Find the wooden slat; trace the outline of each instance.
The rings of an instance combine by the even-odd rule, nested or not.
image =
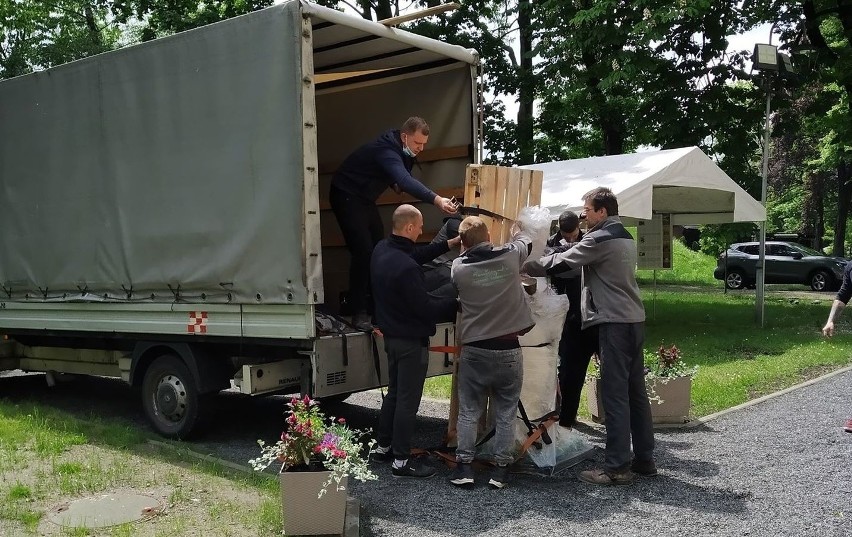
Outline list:
[[[469,165],[466,169],[464,191],[463,198],[468,206],[478,206],[479,204],[478,194],[480,175],[480,165]]]
[[[543,183],[543,171],[539,170],[529,170],[532,175],[531,182],[529,206],[539,206],[541,203],[541,199]]]
[[[530,178],[529,174],[523,174],[520,179],[521,179],[520,187],[521,197],[524,201],[524,205],[528,204],[530,196],[529,191],[531,184]]]
[[[417,155],[417,161],[422,164],[423,163],[461,158],[471,158],[471,150],[469,145],[462,145],[460,146],[455,146],[426,149]],[[342,165],[343,161],[329,163],[320,163],[319,168],[319,174],[332,174]]]
[[[397,205],[406,203],[413,204],[419,204],[423,202],[406,193],[398,194],[389,189],[379,197],[376,202],[377,206],[392,205]],[[451,187],[449,188],[442,188],[435,191],[439,196],[450,198],[455,197],[458,201],[464,198],[464,187]],[[330,204],[327,198],[320,199],[320,210],[326,211],[331,209]]]
[[[507,194],[507,190],[510,186],[510,169],[505,167],[496,167],[495,174],[496,176],[494,202],[494,212],[507,216],[503,211],[506,206]],[[510,222],[506,220],[499,220],[494,223],[494,233],[492,233],[492,239],[495,244],[502,244],[506,242],[509,235]]]

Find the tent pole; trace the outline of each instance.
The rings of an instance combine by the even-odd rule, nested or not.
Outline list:
[[[657,271],[655,268],[653,271],[653,303],[652,316],[655,321],[656,319],[656,305],[657,283]]]

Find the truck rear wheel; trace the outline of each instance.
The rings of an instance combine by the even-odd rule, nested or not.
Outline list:
[[[195,380],[181,359],[173,355],[164,355],[154,360],[145,373],[142,388],[143,407],[150,422],[158,433],[168,438],[184,439],[192,434],[199,422],[200,412],[200,396]]]

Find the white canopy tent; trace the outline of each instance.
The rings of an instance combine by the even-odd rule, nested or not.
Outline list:
[[[765,208],[736,183],[696,146],[676,149],[542,163],[523,167],[543,170],[542,206],[548,207],[554,216],[567,209],[580,212],[583,206],[582,195],[595,187],[604,186],[612,189],[618,198],[620,214],[624,220],[650,220],[653,214],[671,214],[674,225],[690,225],[735,222],[757,222],[765,220]]]

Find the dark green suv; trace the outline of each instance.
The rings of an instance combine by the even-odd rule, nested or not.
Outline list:
[[[842,281],[844,267],[848,263],[846,259],[827,256],[820,252],[796,243],[772,241],[767,241],[765,257],[765,283],[791,283],[809,285],[814,291],[828,291],[837,289]],[[738,289],[755,285],[756,268],[759,258],[759,242],[735,243],[719,256],[714,274],[715,279],[723,280],[729,289]]]

